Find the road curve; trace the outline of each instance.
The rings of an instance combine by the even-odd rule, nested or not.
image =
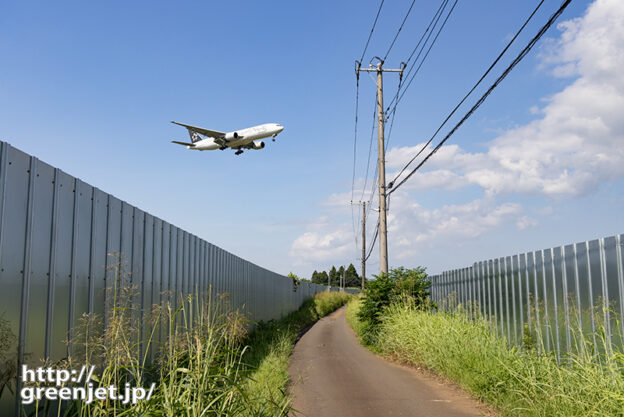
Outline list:
[[[292,383],[290,389],[293,399],[291,416],[324,417],[370,417],[393,416],[460,417],[490,415],[473,400],[456,388],[447,385],[414,369],[388,362],[361,346],[345,319],[345,308],[341,309],[322,319],[306,332],[296,345],[290,362],[289,371]]]

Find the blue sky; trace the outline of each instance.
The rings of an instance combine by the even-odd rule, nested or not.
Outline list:
[[[0,8],[0,139],[253,262],[285,274],[290,270],[303,276],[335,264],[359,263],[350,207],[353,156],[355,91],[354,60],[360,57],[379,3],[375,1],[313,2],[74,2],[3,2]],[[624,63],[623,6],[614,0],[575,1],[548,34],[449,142],[392,200],[389,222],[390,266],[427,266],[431,272],[469,265],[473,261],[623,232],[623,127],[624,89],[619,72]],[[387,159],[389,179],[431,134],[490,63],[538,2],[460,1],[434,48],[398,108]],[[230,151],[190,152],[169,142],[187,139],[185,130],[170,124],[170,119],[223,131],[269,122],[283,123],[285,131],[262,151],[248,151],[238,158]],[[418,0],[385,65],[394,68],[408,56],[440,2]],[[364,179],[374,104],[374,82],[364,73],[360,81],[360,115],[356,170],[356,196]],[[364,61],[385,53],[411,1],[386,1]],[[502,64],[493,73],[497,75],[559,5],[561,1],[548,0]],[[391,98],[397,83],[396,75],[385,75],[385,101]],[[378,269],[376,249],[370,261],[369,272]],[[370,232],[376,219],[371,211]]]

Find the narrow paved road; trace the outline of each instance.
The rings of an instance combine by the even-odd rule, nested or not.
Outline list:
[[[291,393],[294,398],[292,416],[323,417],[378,417],[393,416],[456,417],[489,415],[474,401],[454,387],[449,386],[416,370],[388,362],[361,346],[345,319],[344,307],[318,322],[302,337],[295,347],[289,370],[292,382]]]

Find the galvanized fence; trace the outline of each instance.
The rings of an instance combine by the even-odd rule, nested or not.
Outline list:
[[[432,277],[432,299],[444,310],[455,309],[460,306],[470,312],[478,312],[494,324],[501,337],[505,337],[510,344],[520,345],[534,337],[538,349],[556,352],[557,356],[580,349],[582,343],[588,340],[594,348],[608,349],[614,345],[624,346],[624,276],[623,253],[624,235],[616,235],[599,239],[474,263],[471,267],[447,271]]]
[[[295,286],[293,280],[258,266],[205,241],[12,147],[0,141],[0,326],[0,337],[14,338],[16,346],[0,354],[0,360],[5,356],[17,355],[17,362],[38,365],[45,358],[54,361],[66,357],[71,348],[72,332],[84,313],[94,313],[104,316],[111,288],[122,269],[132,286],[138,290],[136,298],[142,321],[147,322],[152,307],[191,294],[202,297],[209,293],[228,294],[229,307],[243,311],[253,321],[276,319],[298,308],[304,300],[328,287],[304,282]],[[16,402],[6,388],[0,401],[0,414],[7,414]]]

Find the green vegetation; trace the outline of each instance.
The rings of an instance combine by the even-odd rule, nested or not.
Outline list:
[[[510,346],[493,331],[489,322],[482,318],[471,319],[468,313],[460,309],[452,313],[438,312],[417,297],[395,296],[402,293],[398,285],[388,291],[388,280],[382,280],[377,291],[381,294],[393,294],[373,317],[363,309],[373,301],[365,299],[374,293],[367,291],[364,297],[350,301],[347,308],[347,320],[364,343],[374,351],[394,360],[427,368],[458,383],[478,398],[495,406],[504,416],[624,416],[624,350],[607,350],[604,328],[596,334],[596,346],[593,336],[585,337],[581,345],[585,347],[565,357],[558,363],[555,354],[540,354],[529,332],[525,332],[525,350]],[[584,337],[577,331],[576,338]],[[377,321],[371,327],[371,320]]]
[[[139,330],[143,325],[138,311],[131,306],[136,292],[129,287],[122,286],[111,290],[113,300],[105,329],[96,317],[84,315],[82,324],[74,333],[72,344],[74,355],[63,363],[47,364],[57,368],[78,369],[83,365],[96,366],[93,379],[99,387],[113,385],[123,388],[127,382],[132,387],[142,386],[148,388],[155,383],[152,399],[125,404],[118,400],[95,401],[89,404],[82,401],[73,401],[61,412],[57,403],[35,403],[32,409],[24,409],[24,414],[39,416],[47,415],[86,416],[286,416],[289,411],[289,399],[286,393],[288,378],[287,368],[290,354],[301,331],[348,301],[350,295],[343,293],[321,293],[306,301],[301,308],[278,321],[259,323],[255,332],[247,333],[248,323],[245,317],[228,307],[226,295],[199,301],[191,296],[177,302],[177,309],[171,302],[151,312],[147,343],[141,344]],[[163,330],[167,342],[161,346],[156,345],[154,335]],[[147,360],[151,353],[157,358],[152,361]]]
[[[319,272],[315,270],[312,275],[310,281],[317,284],[323,285],[327,285],[329,280],[330,286],[340,286],[340,281],[344,274],[345,283],[345,287],[361,288],[361,279],[352,263],[345,269],[343,265],[338,269],[334,266],[328,271],[330,272],[324,271]]]
[[[382,274],[367,284],[359,311],[358,316],[362,323],[362,331],[361,336],[365,344],[371,344],[380,326],[385,309],[392,304],[405,300],[409,300],[419,306],[423,306],[428,302],[429,290],[431,284],[428,280],[424,268],[405,269],[401,267],[392,270],[387,274]]]
[[[16,346],[16,338],[10,328],[9,323],[1,314],[0,317],[0,399],[2,396],[4,389],[10,390],[10,383],[16,373],[16,355],[12,352]]]
[[[289,400],[285,392],[288,381],[288,371],[289,357],[301,332],[321,318],[332,312],[346,303],[352,296],[346,293],[336,292],[320,292],[312,299],[305,301],[301,308],[278,321],[272,321],[260,325],[257,331],[251,334],[248,342],[249,348],[244,360],[252,371],[246,383],[245,388],[253,402],[257,404],[269,404],[268,413],[262,415],[287,415],[287,406]]]

